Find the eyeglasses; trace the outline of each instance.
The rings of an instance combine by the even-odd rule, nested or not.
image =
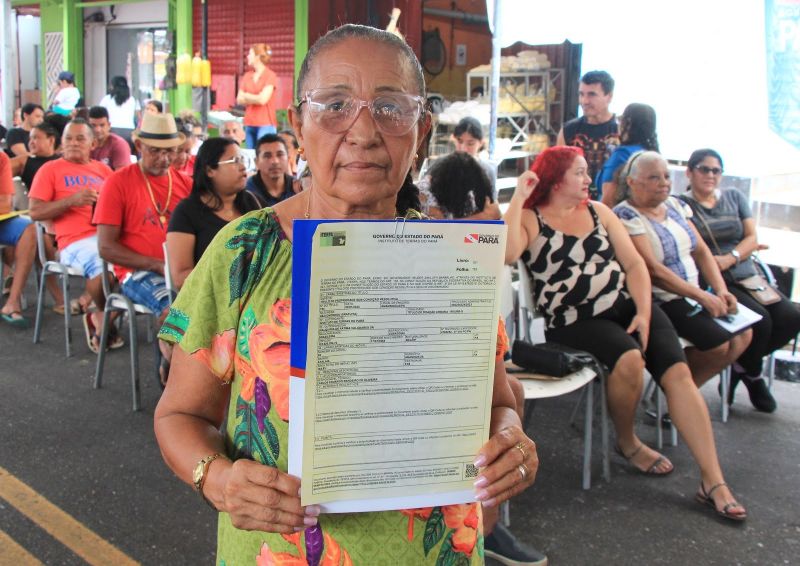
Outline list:
[[[244,166],[247,164],[247,158],[242,155],[238,155],[235,157],[227,160],[219,161],[218,165],[230,164],[234,164]]]
[[[147,153],[152,156],[156,156],[160,157],[164,156],[173,157],[178,153],[178,149],[174,147],[170,148],[159,148],[143,144],[142,146]]]
[[[382,133],[392,136],[400,136],[409,132],[418,121],[422,113],[424,99],[419,96],[402,93],[392,93],[380,94],[370,101],[366,101],[356,98],[349,92],[336,88],[321,88],[308,91],[298,104],[298,108],[306,102],[312,120],[323,129],[334,134],[339,134],[348,130],[355,122],[362,108],[367,107],[377,127]]]
[[[699,171],[702,174],[706,175],[710,173],[716,176],[722,174],[723,170],[721,168],[713,167],[708,167],[703,165],[695,166],[695,170]]]

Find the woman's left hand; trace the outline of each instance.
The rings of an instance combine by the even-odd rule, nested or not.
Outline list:
[[[528,488],[534,482],[539,463],[536,446],[533,440],[528,437],[519,426],[514,425],[503,429],[491,436],[487,443],[482,446],[475,461],[475,465],[482,470],[474,483],[476,490],[475,499],[487,507],[496,506]]]
[[[649,330],[650,322],[649,317],[642,314],[636,314],[633,318],[629,326],[626,331],[629,334],[638,333],[638,339],[642,352],[646,351],[649,337]]]
[[[717,294],[725,303],[727,307],[727,314],[735,314],[738,310],[738,304],[735,296],[727,290]]]

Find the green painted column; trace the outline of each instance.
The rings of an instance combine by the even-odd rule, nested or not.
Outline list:
[[[75,84],[82,93],[84,92],[83,77],[84,60],[83,53],[84,42],[82,9],[75,6],[75,0],[62,0],[63,20],[64,69],[73,72],[75,76]]]
[[[295,0],[295,47],[294,51],[295,67],[295,89],[297,79],[301,66],[309,47],[308,42],[308,19],[309,11],[308,0]],[[295,102],[299,93],[295,93]]]
[[[183,53],[192,54],[193,50],[192,36],[193,14],[192,0],[171,0],[169,7],[169,29],[174,32],[175,42],[175,52],[178,57]],[[171,89],[168,96],[170,107],[170,111],[177,116],[178,111],[192,108],[192,94],[191,85],[178,85],[176,89]]]

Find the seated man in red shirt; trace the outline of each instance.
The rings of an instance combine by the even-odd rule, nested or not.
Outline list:
[[[192,182],[190,178],[170,167],[179,147],[185,142],[185,135],[178,132],[173,116],[168,113],[155,114],[145,113],[140,128],[131,134],[141,160],[115,172],[106,180],[95,210],[94,221],[98,226],[99,251],[102,257],[114,265],[115,273],[121,284],[123,293],[135,302],[145,305],[163,320],[167,313],[170,300],[164,277],[164,262],[163,247],[170,216],[178,202],[189,195]]]
[[[36,221],[51,220],[62,263],[80,268],[87,279],[86,289],[100,311],[105,307],[105,298],[102,288],[102,264],[98,251],[96,229],[91,220],[93,208],[104,181],[113,172],[107,166],[89,157],[94,141],[92,127],[83,119],[74,119],[65,127],[62,138],[63,157],[46,163],[37,172],[29,193],[31,218]],[[84,315],[84,324],[90,349],[97,354],[99,342],[98,337],[103,318],[99,311]],[[115,335],[109,345],[114,349],[123,345],[122,339]]]
[[[94,106],[89,109],[89,122],[93,130],[95,138],[95,143],[91,153],[91,158],[101,162],[115,171],[131,164],[131,150],[127,141],[116,134],[112,133],[108,110],[102,106]]]

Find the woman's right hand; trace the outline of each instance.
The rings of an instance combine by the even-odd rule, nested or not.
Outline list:
[[[217,507],[229,514],[233,525],[237,528],[245,530],[255,530],[278,533],[292,533],[315,525],[320,511],[318,506],[301,507],[299,494],[300,480],[273,467],[244,459],[234,462],[221,472],[215,483],[221,484],[222,503]]]
[[[520,200],[524,203],[529,198],[539,181],[538,175],[531,171],[526,171],[519,176],[514,193],[511,200]]]
[[[704,309],[708,311],[714,318],[726,315],[728,311],[728,306],[724,300],[718,296],[708,292],[703,291],[697,301],[702,305]]]

